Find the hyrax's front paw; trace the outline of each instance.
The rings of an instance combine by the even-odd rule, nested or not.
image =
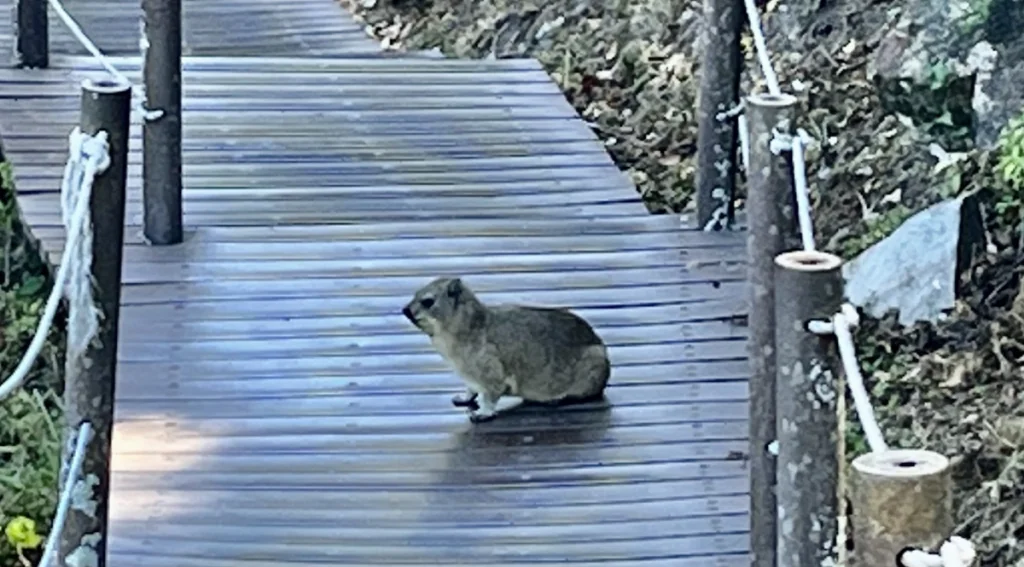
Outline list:
[[[470,420],[474,423],[479,423],[493,419],[497,414],[497,399],[489,396],[485,394],[479,397],[477,401],[478,406],[470,412]]]
[[[466,392],[454,395],[451,400],[452,404],[457,407],[467,407],[475,410],[479,407],[476,401],[478,394],[475,392],[466,391]]]
[[[497,413],[493,411],[489,412],[484,411],[477,409],[469,413],[469,418],[472,423],[480,423],[490,421],[497,417]]]

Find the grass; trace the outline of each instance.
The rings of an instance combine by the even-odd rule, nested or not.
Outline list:
[[[5,537],[0,538],[0,565],[8,566],[36,564],[40,550],[39,534],[46,535],[56,505],[62,434],[61,396],[63,359],[63,313],[59,312],[42,352],[32,367],[25,385],[0,403],[0,525],[5,526]],[[20,222],[14,195],[10,163],[1,163],[0,168],[0,330],[0,377],[7,378],[19,363],[33,337],[52,283],[47,266],[42,260],[38,248],[27,236]]]

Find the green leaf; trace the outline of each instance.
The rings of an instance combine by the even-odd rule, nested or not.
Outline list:
[[[33,549],[39,546],[43,539],[36,532],[36,525],[34,520],[23,516],[17,516],[10,521],[5,528],[5,534],[9,542],[17,548],[28,549]]]
[[[43,277],[37,275],[35,276],[27,276],[23,278],[23,284],[16,289],[17,297],[26,299],[34,297],[43,289],[45,281]]]

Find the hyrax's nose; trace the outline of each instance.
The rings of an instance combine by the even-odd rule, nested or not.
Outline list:
[[[411,310],[407,304],[402,310],[402,313],[407,319],[412,320],[414,319]]]

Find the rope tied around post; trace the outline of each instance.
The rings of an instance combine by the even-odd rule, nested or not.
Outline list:
[[[806,169],[805,149],[814,141],[804,129],[796,129],[796,135],[775,131],[769,145],[769,149],[773,154],[778,155],[785,151],[790,151],[792,158],[792,169],[798,219],[802,243],[804,250],[811,251],[816,249],[814,237],[813,226]]]
[[[734,119],[737,121],[737,131],[740,144],[740,166],[742,170],[747,171],[750,157],[750,147],[749,130],[745,113],[746,107],[745,101],[741,100],[737,105],[729,109],[716,114],[715,119],[720,122],[724,122]]]
[[[740,114],[737,119],[738,136],[740,143],[740,148],[741,166],[744,171],[749,171],[750,151],[750,141],[749,128],[745,114]]]
[[[49,4],[74,36],[111,76],[118,80],[131,85],[133,97],[137,99],[135,105],[145,121],[154,121],[164,116],[164,111],[159,109],[153,110],[147,108],[145,104],[146,96],[137,85],[132,84],[130,80],[116,68],[88,36],[74,19],[66,10],[59,0],[48,0]]]
[[[732,108],[716,114],[716,120],[723,122],[741,116],[744,112],[746,107],[745,102],[741,100],[737,105]]]
[[[912,549],[904,551],[899,558],[900,564],[904,567],[968,567],[973,564],[976,557],[976,552],[972,543],[967,539],[957,536],[952,536],[941,545],[937,553],[929,552],[917,549]]]
[[[69,254],[77,260],[69,264],[69,277],[67,295],[72,305],[69,314],[67,334],[67,363],[77,362],[98,332],[100,313],[93,300],[91,271],[93,243],[92,222],[89,203],[95,178],[109,168],[110,162],[108,133],[101,131],[95,136],[86,135],[77,126],[69,136],[70,148],[69,159],[65,168],[61,191],[62,219],[68,234],[76,234],[75,240],[68,239],[65,255]]]
[[[73,361],[82,354],[98,332],[99,313],[92,295],[92,224],[90,216],[90,201],[94,179],[111,165],[107,132],[100,131],[95,137],[84,134],[76,127],[69,136],[69,153],[61,188],[61,214],[67,240],[54,283],[30,345],[12,374],[0,384],[0,399],[7,397],[25,381],[31,368],[42,349],[62,297],[69,299],[72,315],[68,322],[68,360]]]
[[[976,554],[973,544],[967,539],[952,535],[934,553],[911,545],[898,553],[891,547],[902,538],[903,546],[909,541],[923,542],[937,533],[946,534],[951,530],[951,515],[948,483],[951,479],[948,468],[948,459],[930,451],[890,449],[876,420],[857,357],[852,331],[861,322],[854,306],[845,302],[831,320],[811,320],[807,326],[809,332],[818,335],[834,335],[839,352],[843,370],[870,452],[855,459],[853,466],[855,472],[854,493],[860,505],[870,508],[871,512],[855,508],[855,524],[865,522],[856,518],[865,514],[873,518],[875,531],[882,525],[889,526],[885,533],[864,534],[862,543],[873,542],[865,552],[880,560],[895,558],[898,565],[905,567],[968,567],[973,564]],[[887,533],[899,525],[899,533]]]
[[[66,480],[58,502],[57,509],[44,548],[43,554],[38,567],[50,567],[58,547],[58,543],[69,511],[74,500],[75,489],[80,477],[88,443],[93,439],[93,431],[90,422],[83,422],[80,426],[76,436],[74,448],[69,460],[66,471]]]
[[[842,364],[854,402],[858,417],[865,432],[865,436],[872,451],[879,452],[889,450],[874,415],[874,411],[861,374],[851,330],[859,324],[859,315],[853,306],[847,303],[842,305],[841,310],[828,321],[813,321],[809,323],[808,330],[819,335],[835,334]]]

